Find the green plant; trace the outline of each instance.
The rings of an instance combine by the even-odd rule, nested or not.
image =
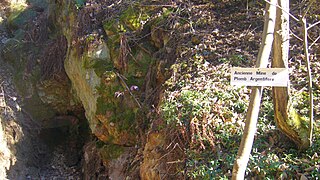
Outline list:
[[[186,129],[190,138],[189,147],[185,150],[187,155],[186,172],[188,176],[194,179],[210,179],[218,177],[222,179],[228,179],[229,177],[240,140],[240,135],[242,134],[241,123],[248,104],[248,97],[246,93],[247,89],[243,87],[237,88],[228,86],[229,82],[227,78],[228,71],[224,70],[228,68],[226,64],[222,64],[217,67],[214,67],[204,60],[202,54],[195,54],[192,59],[182,60],[171,67],[175,76],[167,81],[167,90],[165,93],[166,97],[161,104],[161,108],[162,116],[168,125],[180,129]],[[220,153],[228,150],[228,154]]]
[[[249,63],[247,59],[246,59],[244,55],[233,55],[229,57],[229,60],[232,66],[239,67],[239,66],[244,67]]]

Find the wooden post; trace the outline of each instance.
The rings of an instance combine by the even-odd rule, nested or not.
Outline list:
[[[245,127],[236,159],[234,163],[232,175],[232,179],[235,180],[244,179],[245,172],[251,151],[255,133],[256,131],[257,121],[260,107],[260,103],[263,89],[263,87],[253,87],[250,97],[250,101],[248,111],[246,117]],[[267,67],[268,62],[272,47],[273,38],[275,22],[276,18],[276,6],[266,3],[266,12],[262,39],[262,43],[260,47],[256,65],[256,67],[260,67],[264,68]],[[270,0],[271,4],[275,4],[277,0]]]

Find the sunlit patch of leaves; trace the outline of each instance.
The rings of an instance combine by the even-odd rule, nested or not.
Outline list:
[[[244,125],[245,113],[248,107],[249,93],[250,91],[244,87],[238,88],[229,86],[229,69],[233,59],[224,58],[224,63],[217,66],[213,66],[202,58],[204,57],[196,53],[193,57],[185,60],[182,59],[172,67],[173,75],[167,82],[167,87],[164,100],[161,106],[161,110],[163,117],[169,125],[173,125],[177,127],[186,127],[190,136],[189,146],[185,150],[187,155],[186,164],[186,170],[187,176],[196,179],[209,179],[213,177],[219,177],[222,179],[227,179],[231,177],[231,172],[233,164],[240,142],[242,131]],[[249,177],[268,179],[279,178],[300,178],[302,175],[308,178],[313,178],[319,176],[319,158],[316,150],[320,147],[319,136],[319,132],[315,133],[316,139],[314,146],[305,153],[300,152],[293,148],[287,148],[286,142],[282,142],[282,135],[276,130],[276,126],[274,122],[274,114],[271,88],[266,88],[264,92],[258,122],[258,127],[253,149],[248,166],[246,174]],[[211,136],[204,136],[203,129],[211,132]],[[193,131],[192,127],[199,127]]]
[[[294,94],[293,92],[291,98],[292,99],[293,105],[302,116],[308,117],[309,108],[309,95],[306,89],[303,89],[299,91],[293,90]]]
[[[320,173],[320,160],[318,155],[319,141],[316,141],[313,147],[309,149],[305,152],[300,152],[299,150],[292,148],[286,148],[272,147],[267,139],[263,139],[259,142],[255,142],[255,145],[253,149],[247,169],[247,175],[251,177],[261,178],[266,179],[282,178],[287,179],[299,179],[305,177],[311,179],[319,177]],[[264,144],[268,145],[264,148],[260,148]],[[317,135],[315,139],[319,139],[319,135]]]
[[[181,129],[185,129],[185,134],[189,135],[189,145],[184,149],[187,155],[186,168],[181,172],[194,179],[230,179],[232,167],[240,141],[244,124],[245,114],[248,107],[248,95],[250,91],[245,88],[234,88],[229,85],[230,75],[229,70],[230,66],[252,67],[254,62],[260,37],[259,33],[262,26],[262,16],[255,13],[255,25],[250,21],[243,32],[243,26],[234,26],[235,19],[240,19],[243,23],[246,16],[254,15],[250,10],[246,14],[242,12],[238,16],[234,14],[230,15],[230,8],[218,8],[224,13],[218,12],[205,15],[201,18],[196,19],[194,24],[190,24],[193,16],[188,14],[184,17],[192,17],[185,22],[190,26],[184,26],[189,30],[193,28],[195,32],[190,41],[178,48],[177,53],[180,58],[172,67],[172,76],[166,83],[166,91],[160,108],[163,119],[169,124]],[[319,146],[319,131],[316,132],[314,146],[305,152],[300,152],[288,144],[289,140],[284,138],[276,129],[273,106],[271,88],[265,88],[258,121],[258,127],[253,149],[246,175],[248,178],[273,179],[297,179],[305,177],[312,179],[319,177],[319,159],[317,153]],[[296,99],[295,108],[299,109],[300,114],[307,116],[308,108],[308,101],[306,71],[302,57],[293,57],[288,65],[293,69],[290,78],[293,88],[292,93]],[[315,112],[319,112],[319,82],[319,66],[314,56],[312,69],[314,76],[314,86]],[[206,17],[219,20],[223,26],[213,26],[209,33],[202,34]],[[211,140],[203,135],[210,133]],[[214,9],[216,5],[205,7]],[[195,9],[187,13],[194,13],[198,9]],[[301,49],[291,54],[301,53]],[[214,147],[210,142],[214,141]],[[213,20],[212,24],[217,23]]]
[[[193,178],[205,178],[215,177],[219,174],[222,177],[229,177],[237,150],[235,149],[239,144],[243,126],[244,115],[248,105],[248,98],[249,90],[244,87],[232,87],[229,82],[230,74],[230,64],[231,60],[226,60],[230,62],[215,66],[204,60],[203,55],[194,53],[191,57],[185,59],[181,58],[172,68],[173,74],[166,84],[165,98],[161,105],[161,109],[162,115],[167,124],[172,125],[180,129],[179,127],[185,127],[186,132],[190,137],[189,145],[185,150],[188,156],[186,165],[187,167],[187,175]],[[234,153],[225,154],[227,150]],[[211,156],[207,156],[208,152]]]

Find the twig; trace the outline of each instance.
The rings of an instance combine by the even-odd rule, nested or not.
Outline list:
[[[309,26],[307,29],[308,30],[313,27],[319,24],[320,24],[320,21],[317,22]]]
[[[179,163],[183,163],[185,161],[179,160],[175,160],[177,161],[172,161],[165,163],[168,164],[172,164]]]
[[[246,13],[248,17],[249,11],[249,0],[246,0]]]
[[[312,46],[316,43],[317,43],[317,42],[320,38],[320,36],[316,38],[317,39],[313,41],[313,42],[309,47],[310,50]]]
[[[140,67],[141,67],[141,63],[140,65],[139,63],[136,58],[135,58],[131,52],[129,52],[129,54],[132,58],[135,63]]]
[[[176,8],[180,7],[180,5],[172,5],[168,4],[164,4],[162,5],[138,5],[141,7],[161,7],[159,8],[163,7]],[[210,3],[206,3],[208,4],[193,5],[190,7],[195,8],[199,8],[208,7]]]
[[[305,18],[312,5],[314,1],[312,0],[311,1],[310,0],[306,10],[305,11],[302,17],[303,18]]]
[[[139,107],[140,109],[142,107],[138,100],[136,98],[133,94],[128,86],[124,80],[118,72],[116,72],[116,74],[121,81],[124,85],[130,94],[132,96]]]
[[[309,55],[308,48],[308,41],[307,32],[308,28],[307,27],[306,18],[302,16],[301,21],[303,25],[303,32],[304,44],[303,42],[304,48],[305,58],[304,58],[307,64],[308,75],[309,95],[309,103],[310,109],[309,114],[310,118],[309,127],[309,145],[312,146],[313,125],[313,102],[312,85],[312,77],[311,72]]]
[[[290,30],[290,33],[296,38],[300,41],[303,41],[303,39],[302,39],[295,34]]]
[[[113,8],[111,7],[115,6],[115,4],[119,5],[122,1],[123,0],[119,0],[119,1],[108,6],[108,8]]]
[[[175,150],[177,146],[180,148],[178,149],[182,149],[179,147],[180,145],[177,143],[175,143],[175,144],[170,151],[169,151],[165,154],[161,156],[161,157],[156,160],[159,161],[170,154],[173,150]]]

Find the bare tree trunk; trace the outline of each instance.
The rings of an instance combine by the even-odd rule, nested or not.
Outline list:
[[[309,144],[307,135],[302,135],[302,130],[300,133],[298,129],[303,127],[296,125],[300,123],[301,119],[292,106],[290,101],[289,94],[289,86],[287,87],[274,87],[273,92],[274,112],[275,120],[279,129],[298,145],[302,149],[307,148]],[[272,67],[279,68],[288,68],[289,42],[289,14],[285,12],[289,12],[289,0],[278,0],[278,3],[281,8],[277,8],[277,15],[276,22],[274,39],[273,56]]]
[[[256,130],[258,116],[260,107],[260,103],[263,89],[263,87],[253,87],[250,97],[250,102],[247,114],[244,132],[238,152],[233,168],[232,177],[233,180],[244,179],[246,169],[253,143]],[[261,68],[267,67],[268,62],[272,47],[273,38],[275,22],[276,12],[276,7],[266,3],[266,11],[262,41],[259,51],[256,67],[263,67]],[[277,0],[270,0],[271,4],[275,4]]]

